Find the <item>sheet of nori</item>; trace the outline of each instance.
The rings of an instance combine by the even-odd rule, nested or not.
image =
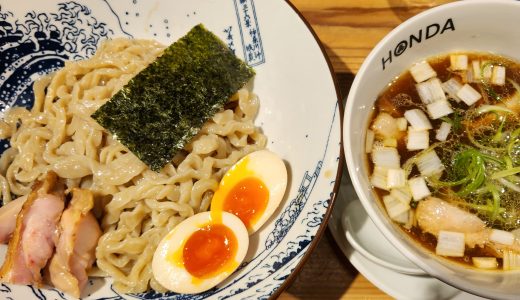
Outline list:
[[[165,50],[164,54],[133,78],[107,102],[94,113],[92,117],[153,170],[160,171],[162,167],[197,134],[204,123],[223,108],[228,99],[254,75],[254,70],[234,55],[222,41],[202,25],[197,25],[184,36]]]

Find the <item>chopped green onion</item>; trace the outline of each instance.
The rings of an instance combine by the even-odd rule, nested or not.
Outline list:
[[[520,167],[515,167],[513,168],[512,168],[496,172],[491,175],[491,179],[496,179],[500,178],[505,177],[519,173],[520,173]]]

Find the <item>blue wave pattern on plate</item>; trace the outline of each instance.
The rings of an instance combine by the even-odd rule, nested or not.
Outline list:
[[[110,15],[116,16],[117,24],[111,27],[97,18],[88,6],[74,1],[57,3],[55,11],[49,12],[28,11],[23,19],[16,18],[12,12],[0,10],[0,100],[0,108],[2,112],[12,105],[31,107],[33,102],[32,84],[35,78],[61,68],[66,60],[84,59],[94,54],[96,47],[101,39],[110,38],[115,32],[132,37],[125,29],[118,12],[113,9],[108,1],[101,0]],[[108,300],[123,299],[129,297],[140,299],[204,299],[212,296],[221,299],[242,295],[246,298],[267,299],[283,282],[296,266],[293,262],[299,260],[314,237],[309,229],[319,226],[323,219],[323,214],[317,213],[328,207],[330,198],[317,202],[321,209],[313,208],[302,217],[302,213],[321,172],[323,160],[327,154],[330,140],[327,139],[322,159],[317,162],[314,169],[306,171],[300,183],[297,195],[280,214],[276,220],[274,228],[269,234],[263,249],[251,260],[242,264],[240,269],[246,269],[246,273],[222,286],[197,295],[184,295],[172,293],[159,293],[153,292],[125,295],[120,295],[110,287],[111,294],[97,299]],[[251,65],[255,66],[265,63],[265,57],[253,0],[233,0],[237,21],[223,30],[226,35],[225,41],[234,52],[236,44],[232,32],[233,27],[238,28],[245,60]],[[63,293],[55,289],[39,289],[27,286],[36,299],[68,299]],[[307,233],[289,241],[283,240],[298,220],[307,228]],[[11,298],[15,295],[9,285],[0,284],[0,293],[5,298]],[[330,121],[329,138],[337,119],[338,108],[336,104]],[[254,297],[241,294],[250,289],[254,289]],[[5,140],[1,142],[0,153],[8,146]],[[89,285],[95,285],[92,279]],[[136,4],[136,0],[131,1]]]
[[[49,73],[63,67],[65,61],[81,59],[93,55],[100,40],[109,37],[113,32],[105,24],[96,20],[89,8],[76,2],[71,1],[58,4],[55,13],[48,13],[31,11],[26,14],[24,19],[17,19],[12,12],[0,10],[0,100],[0,111],[2,115],[8,107],[19,106],[32,107],[34,96],[32,86],[35,78]],[[0,154],[8,147],[8,142],[3,139],[0,143]]]

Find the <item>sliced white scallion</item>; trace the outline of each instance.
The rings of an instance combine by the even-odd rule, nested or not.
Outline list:
[[[475,103],[482,98],[481,94],[470,85],[469,84],[465,84],[457,93],[457,97],[458,97],[465,103],[469,106],[470,106]]]
[[[459,54],[453,54],[455,55],[450,55],[450,68],[453,70],[467,70],[468,66],[468,59],[467,55]]]
[[[436,134],[436,139],[440,141],[446,141],[447,138],[451,130],[452,125],[450,123],[446,122],[442,122]]]
[[[430,80],[416,84],[416,88],[420,98],[423,103],[428,104],[441,100],[446,100],[446,96],[443,89],[442,90],[442,85],[441,81],[437,78],[432,78]]]
[[[439,100],[434,102],[427,105],[427,109],[429,114],[432,119],[437,119],[448,115],[454,112],[450,104],[447,100]]]
[[[412,198],[412,195],[408,186],[404,186],[406,187],[395,188],[391,189],[390,194],[391,195],[398,200],[404,203],[405,204],[409,204]]]
[[[457,79],[453,78],[450,79],[445,82],[441,84],[444,91],[448,94],[450,98],[454,99],[457,103],[461,101],[459,97],[457,95],[458,92],[463,86]]]
[[[386,168],[375,166],[372,175],[370,179],[371,184],[375,187],[385,190],[388,190],[387,183],[387,179],[388,169]]]
[[[410,69],[410,72],[415,81],[419,83],[427,80],[436,76],[437,75],[435,71],[429,64],[427,61],[423,61],[413,65]]]
[[[415,177],[408,180],[408,185],[413,198],[416,202],[422,199],[431,195],[431,193],[428,187],[424,178],[422,177]]]
[[[481,69],[478,71],[481,72],[483,78],[488,79],[490,79],[492,75],[492,73],[493,65],[488,61],[482,61],[480,67],[481,65]]]
[[[371,129],[367,130],[365,142],[365,151],[366,153],[370,153],[372,152],[375,136],[375,134]]]
[[[403,224],[403,226],[404,228],[409,230],[414,226],[416,222],[415,215],[415,211],[413,210],[409,210],[408,213],[408,218],[407,222]]]
[[[405,131],[407,129],[408,125],[408,121],[403,117],[396,119],[397,123],[397,126],[400,131]]]
[[[385,138],[392,137],[396,137],[398,132],[397,123],[395,119],[389,114],[385,112],[380,112],[377,116],[372,124],[371,128],[376,134]]]
[[[422,110],[418,109],[410,109],[412,110],[407,110],[404,114],[404,116],[409,123],[410,123],[414,130],[425,130],[432,129],[432,126],[428,118],[424,112]]]
[[[397,222],[397,223],[404,224],[408,223],[411,210],[408,210],[394,217],[393,220]]]
[[[465,83],[470,83],[475,82],[472,70],[470,69],[463,71],[464,73],[465,74],[461,75],[462,81]]]
[[[405,170],[401,169],[388,169],[387,178],[387,186],[389,189],[402,187],[406,186],[406,175]]]
[[[504,250],[503,253],[503,270],[516,270],[520,269],[520,254],[514,251],[510,250]]]
[[[390,147],[397,147],[397,139],[393,138],[385,138],[383,141],[383,146]]]
[[[495,269],[498,267],[498,263],[496,257],[472,257],[472,261],[474,265],[478,268],[483,269]]]
[[[464,255],[465,246],[464,237],[464,233],[447,231],[439,231],[439,233],[436,248],[436,255],[455,257],[463,257]]]
[[[385,206],[387,212],[390,218],[394,220],[399,222],[404,223],[408,220],[408,215],[406,215],[406,219],[402,214],[407,212],[410,208],[409,205],[407,205],[394,198],[393,196],[389,195],[385,195],[383,198],[383,202]]]
[[[391,168],[400,168],[400,157],[398,152],[396,148],[390,147],[382,147],[378,148],[374,148],[372,151],[372,160],[375,165],[380,167]]]
[[[433,149],[429,151],[425,151],[419,155],[417,157],[416,163],[420,173],[424,176],[429,176],[437,174],[442,173],[444,169],[442,162]]]
[[[505,245],[513,245],[513,244],[515,240],[515,236],[510,232],[502,230],[494,229],[492,229],[489,238],[490,241]]]
[[[471,64],[472,64],[472,67],[473,79],[475,82],[480,80],[481,78],[481,72],[480,61],[478,60],[473,60]]]
[[[502,86],[505,85],[506,74],[506,70],[504,66],[494,66],[493,69],[491,79],[491,83],[493,84]]]
[[[413,128],[409,128],[408,132],[407,133],[407,142],[406,146],[408,150],[418,150],[427,149],[429,146],[429,131],[427,130],[414,130]]]

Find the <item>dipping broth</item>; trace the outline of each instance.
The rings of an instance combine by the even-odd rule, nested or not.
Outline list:
[[[366,148],[372,184],[392,220],[400,224],[401,228],[415,240],[438,255],[482,269],[502,269],[507,270],[520,268],[520,232],[515,231],[520,227],[520,84],[520,64],[510,59],[488,53],[460,52],[427,59],[414,65],[395,80],[379,95],[374,108],[374,113],[367,132]]]

